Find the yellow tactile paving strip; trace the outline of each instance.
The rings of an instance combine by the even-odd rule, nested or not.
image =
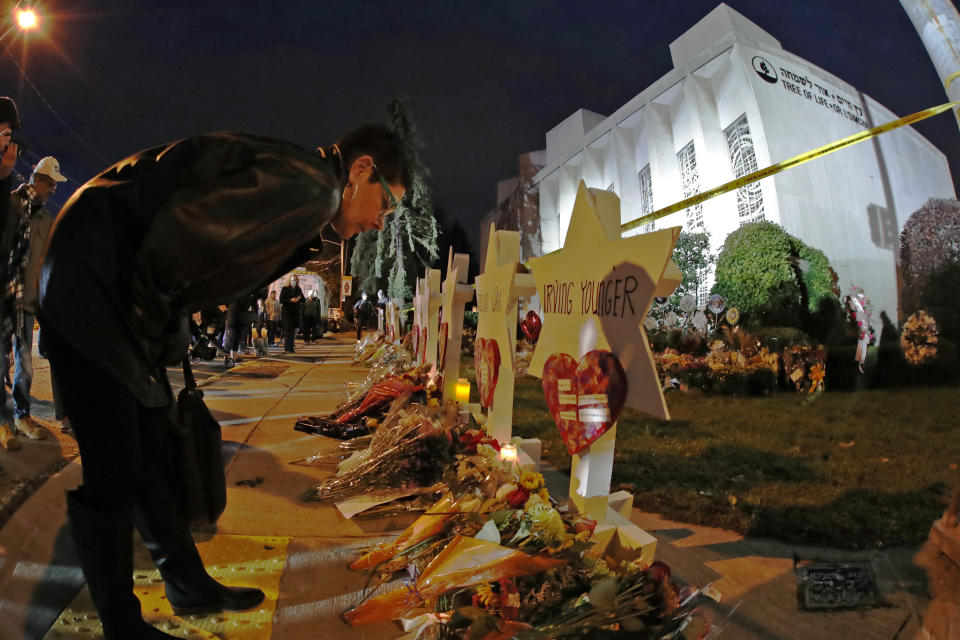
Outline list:
[[[273,619],[279,594],[279,585],[285,563],[289,537],[217,535],[209,541],[197,544],[198,549],[211,576],[226,584],[258,587],[266,594],[265,600],[257,609],[243,612],[225,612],[207,615],[187,615],[181,618],[174,615],[164,593],[163,581],[143,550],[137,550],[134,575],[135,593],[141,602],[144,618],[170,635],[195,640],[218,638],[225,640],[265,640],[271,637]],[[43,640],[72,640],[102,638],[102,632],[88,591],[85,586],[51,627]]]

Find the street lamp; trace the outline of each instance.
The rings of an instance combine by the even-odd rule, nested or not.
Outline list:
[[[39,24],[39,17],[35,10],[29,7],[27,8],[18,8],[16,11],[16,21],[18,26],[25,31],[31,30],[37,28]]]

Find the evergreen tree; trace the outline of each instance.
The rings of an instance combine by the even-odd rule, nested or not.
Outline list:
[[[350,258],[350,272],[354,278],[353,288],[356,292],[365,291],[369,294],[375,293],[382,285],[382,279],[379,273],[374,270],[377,259],[377,231],[371,230],[359,234],[355,237]]]
[[[710,250],[710,237],[708,233],[704,232],[697,233],[681,232],[679,236],[672,255],[673,260],[683,275],[682,281],[671,297],[670,302],[672,306],[678,306],[681,298],[686,295],[691,295],[696,299],[698,295],[698,290],[717,260]],[[698,301],[701,305],[706,301]]]
[[[409,158],[412,184],[395,213],[387,217],[382,231],[369,231],[357,236],[351,258],[351,272],[365,290],[368,285],[374,293],[385,276],[388,296],[409,299],[413,296],[413,282],[422,267],[428,266],[438,258],[438,227],[434,214],[432,191],[429,185],[429,171],[420,161],[419,150],[423,145],[422,137],[408,111],[405,99],[394,99],[387,106],[388,124],[404,141]]]

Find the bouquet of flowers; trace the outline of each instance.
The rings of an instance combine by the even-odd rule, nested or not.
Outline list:
[[[425,366],[413,369],[407,369],[397,375],[385,376],[395,369],[391,365],[379,367],[368,375],[366,380],[349,393],[346,399],[330,414],[322,416],[301,416],[296,420],[295,429],[304,432],[342,439],[348,439],[370,434],[370,428],[376,425],[387,407],[393,400],[401,396],[410,396],[416,394],[416,398],[425,401],[431,390],[435,391],[435,387],[429,376],[429,369]]]
[[[939,333],[937,325],[933,318],[921,309],[910,316],[904,324],[901,336],[901,345],[905,358],[912,364],[917,365],[932,360],[937,355],[937,344],[939,340]]]
[[[791,381],[799,392],[810,395],[823,390],[826,365],[826,349],[821,345],[814,347],[808,347],[797,345],[783,350],[784,368],[787,379]]]
[[[597,631],[634,638],[674,638],[698,603],[699,590],[679,590],[670,580],[669,568],[658,562],[646,568],[591,540],[597,523],[555,503],[545,488],[543,476],[500,457],[499,444],[474,429],[460,434],[463,451],[456,456],[456,476],[449,481],[450,491],[395,540],[373,548],[350,565],[382,583],[398,573],[405,576],[402,586],[365,600],[344,614],[344,619],[353,626],[402,617],[411,631],[404,638],[519,638],[528,640],[580,636]]]
[[[409,352],[398,343],[390,341],[385,335],[381,335],[374,332],[368,332],[356,346],[353,364],[358,365],[374,365],[383,366],[396,364],[400,368],[412,368],[412,359]]]
[[[866,340],[871,344],[875,342],[874,331],[872,324],[873,314],[872,304],[864,289],[853,284],[844,301],[844,308],[850,322],[857,326],[858,340]]]
[[[378,545],[353,562],[351,569],[368,572],[371,581],[382,584],[398,574],[405,576],[401,585],[378,596],[365,599],[344,614],[344,619],[353,626],[403,617],[410,638],[432,637],[465,640],[469,638],[518,638],[527,640],[580,636],[601,630],[612,637],[649,638],[675,638],[698,603],[699,590],[679,589],[671,582],[669,568],[661,562],[645,567],[592,540],[597,523],[555,503],[546,489],[543,476],[500,456],[500,444],[474,428],[460,433],[461,447],[444,496],[392,542]]]
[[[397,397],[382,422],[377,425],[368,447],[358,451],[339,463],[337,474],[309,490],[302,496],[304,500],[339,501],[370,492],[400,490],[406,495],[437,492],[444,486],[438,484],[451,463],[459,440],[459,432],[465,429],[470,414],[460,413],[456,404],[441,405],[434,399],[426,405],[411,403],[409,393]],[[313,456],[308,462],[322,465],[326,460],[321,456]]]

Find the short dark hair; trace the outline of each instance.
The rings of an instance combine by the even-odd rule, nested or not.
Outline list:
[[[412,181],[409,160],[404,143],[392,129],[382,124],[369,124],[361,126],[342,136],[338,142],[343,162],[343,171],[347,172],[355,159],[364,155],[372,156],[379,172],[391,184],[400,182],[406,190],[410,190]],[[371,175],[370,181],[376,181],[376,175]]]

